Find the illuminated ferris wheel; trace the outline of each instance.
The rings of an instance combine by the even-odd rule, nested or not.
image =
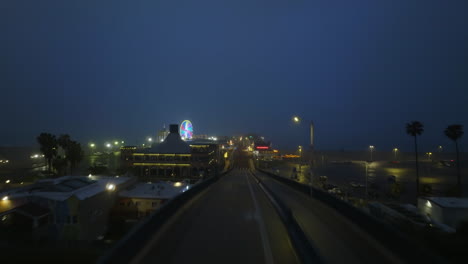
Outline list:
[[[185,120],[181,123],[180,128],[180,134],[183,140],[184,139],[192,139],[193,135],[193,128],[192,124],[189,120]]]

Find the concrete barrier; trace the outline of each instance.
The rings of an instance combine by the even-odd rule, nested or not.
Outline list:
[[[356,225],[379,241],[383,245],[392,251],[393,253],[409,263],[446,263],[441,257],[424,249],[421,244],[404,235],[400,231],[378,219],[346,202],[328,193],[323,191],[274,174],[264,170],[256,169],[259,171],[275,179],[280,182],[285,184],[320,201],[328,206],[333,208]]]
[[[155,235],[170,218],[190,200],[217,181],[222,176],[228,173],[230,170],[224,172],[217,176],[212,177],[194,185],[188,190],[181,194],[174,197],[154,212],[147,218],[133,228],[121,239],[104,255],[99,259],[97,263],[107,263],[111,264],[118,263],[130,263],[131,261],[151,238]]]

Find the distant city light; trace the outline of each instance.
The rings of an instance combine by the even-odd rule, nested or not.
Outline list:
[[[92,174],[89,174],[88,176],[89,178],[92,177]]]
[[[175,182],[174,185],[174,187],[178,187],[182,186],[182,182]]]
[[[9,179],[4,182],[7,183],[7,184],[11,182],[10,181]]]
[[[4,196],[2,199],[2,201],[6,201],[10,198],[8,196]]]
[[[109,148],[111,147],[111,144],[110,143],[106,143],[106,147]]]
[[[95,144],[94,143],[90,143],[89,147],[90,146],[92,148],[96,147],[95,146]]]
[[[152,142],[153,139],[150,137],[148,139],[149,142]]]
[[[121,144],[124,144],[124,141],[121,141]]]
[[[114,191],[116,187],[115,184],[110,183],[106,185],[106,189],[109,191]]]
[[[114,145],[118,145],[119,143],[120,142],[116,141],[115,140]]]

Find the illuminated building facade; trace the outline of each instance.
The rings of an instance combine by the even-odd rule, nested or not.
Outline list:
[[[144,149],[137,149],[131,152],[122,152],[122,160],[125,166],[141,179],[146,181],[163,180],[177,181],[184,179],[198,180],[199,179],[216,174],[216,169],[223,165],[223,160],[220,153],[220,149],[218,144],[212,141],[194,141],[186,142],[180,137],[178,125],[170,125],[170,132],[163,142],[153,144],[152,148]]]

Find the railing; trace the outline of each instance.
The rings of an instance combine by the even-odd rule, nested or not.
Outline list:
[[[306,235],[296,220],[291,210],[261,181],[254,173],[251,173],[273,206],[276,210],[279,216],[284,224],[294,248],[298,256],[302,263],[307,264],[317,264],[324,263],[315,246],[308,240]]]
[[[188,190],[181,194],[174,197],[158,209],[148,218],[144,220],[129,231],[129,233],[119,240],[116,245],[112,248],[103,256],[98,261],[98,263],[118,263],[129,263],[150,240],[163,226],[173,216],[189,201],[201,192],[217,181],[221,176],[229,172],[229,170],[222,173],[218,176],[211,177],[193,186]]]
[[[333,208],[342,215],[350,220],[356,225],[379,241],[383,245],[389,249],[394,253],[410,263],[441,263],[445,262],[439,256],[427,251],[419,244],[407,237],[399,231],[391,226],[344,201],[328,193],[318,189],[274,174],[270,172],[257,169],[259,171],[289,186],[322,202],[326,205]]]

